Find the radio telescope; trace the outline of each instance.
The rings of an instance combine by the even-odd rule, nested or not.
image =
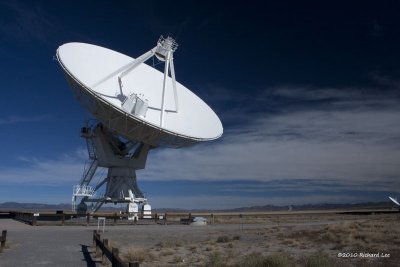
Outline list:
[[[104,203],[126,203],[130,214],[130,219],[136,218],[141,209],[144,218],[151,216],[151,208],[147,199],[138,187],[135,170],[144,169],[149,150],[159,147],[181,148],[216,139],[222,135],[223,129],[220,119],[208,105],[183,85],[176,81],[173,55],[178,46],[174,39],[161,36],[155,47],[135,59],[112,50],[94,45],[82,43],[66,43],[57,49],[57,58],[64,72],[66,78],[78,102],[95,117],[97,123],[87,124],[81,130],[81,136],[86,139],[89,159],[79,184],[74,186],[72,199],[74,211],[79,199],[78,212],[87,212],[87,203],[92,203],[91,212],[96,212]],[[94,186],[92,180],[99,166],[108,169],[107,176]],[[151,58],[164,63],[164,73],[144,63]],[[100,193],[103,188],[104,194]]]

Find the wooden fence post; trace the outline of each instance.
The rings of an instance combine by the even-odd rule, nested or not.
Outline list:
[[[113,216],[114,224],[115,226],[117,218],[117,213],[114,213],[114,218]]]
[[[211,217],[211,224],[214,224],[214,214],[212,212]]]
[[[108,239],[103,239],[103,243],[102,256],[102,263],[104,259],[104,256],[105,252],[104,252],[107,247],[108,249]]]
[[[164,225],[167,225],[167,213],[165,213],[164,220]]]
[[[33,226],[37,226],[37,218],[35,215],[34,217],[32,213],[32,220],[31,225]]]
[[[95,229],[94,231],[94,240],[96,247],[96,255],[98,252],[98,247],[99,249],[98,242],[100,239],[100,235]]]
[[[1,241],[0,252],[4,249],[6,241],[7,231],[8,230],[3,230],[2,233],[1,237]]]
[[[96,244],[96,238],[97,230],[93,230],[93,246],[97,245]]]
[[[112,267],[114,267],[118,266],[117,262],[118,263],[117,259],[119,252],[120,251],[116,248],[112,248]]]
[[[119,267],[123,266],[128,267],[139,267],[139,262],[135,261],[136,262],[129,262],[128,264],[124,263],[120,257],[119,256],[119,249],[117,248],[110,248],[109,245],[109,240],[107,239],[103,239],[102,242],[100,238],[100,234],[97,230],[93,230],[93,244],[96,245],[96,257],[100,257],[100,250],[101,252],[102,263],[104,261],[104,257],[105,255],[110,262],[112,267]]]

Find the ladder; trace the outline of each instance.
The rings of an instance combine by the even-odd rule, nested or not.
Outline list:
[[[85,186],[89,184],[93,177],[96,171],[98,166],[98,162],[97,159],[92,159],[87,162],[87,163],[83,174],[81,179],[80,184],[81,186]],[[88,166],[90,167],[87,167]]]
[[[93,129],[85,127],[81,129],[81,136],[85,138],[86,139],[87,149],[89,157],[89,161],[85,164],[85,168],[80,183],[81,186],[87,186],[90,182],[94,175],[96,171],[98,166],[98,162],[96,152],[96,148],[95,144],[94,139]]]

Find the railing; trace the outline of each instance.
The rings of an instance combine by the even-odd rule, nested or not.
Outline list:
[[[93,138],[86,138],[87,143],[87,147],[88,153],[90,159],[97,159],[96,153],[96,149],[95,145],[94,140]]]
[[[107,225],[113,225],[158,224],[166,225],[177,224],[189,224],[192,217],[203,217],[207,219],[207,224],[250,224],[266,222],[279,223],[286,219],[295,220],[313,221],[316,214],[330,214],[334,216],[338,214],[342,215],[361,214],[367,214],[398,213],[398,211],[383,209],[377,209],[373,210],[327,210],[321,211],[317,210],[313,211],[279,211],[257,212],[219,212],[211,213],[205,212],[185,213],[181,212],[159,213],[152,213],[151,219],[143,218],[143,215],[139,214],[139,221],[128,220],[129,215],[125,213],[124,214],[108,212],[97,212],[93,214],[78,214],[75,212],[64,212],[57,214],[53,212],[42,212],[38,213],[15,211],[0,211],[0,216],[14,219],[34,226],[39,225],[97,225],[97,217],[104,217]]]
[[[111,263],[112,267],[139,267],[139,262],[131,262],[127,263],[120,258],[119,253],[119,249],[117,248],[111,248],[109,245],[108,239],[105,239],[101,240],[101,236],[99,232],[96,230],[94,230],[93,235],[93,244],[96,248],[96,254],[97,256],[100,251],[102,255],[102,263],[104,259],[104,255]]]
[[[28,212],[10,211],[10,218],[29,224],[33,226],[44,225],[87,225],[97,225],[97,220],[99,217],[103,217],[107,220],[107,224],[115,225],[120,224],[150,224],[154,223],[161,224],[167,224],[167,215],[163,213],[163,219],[159,219],[158,214],[152,214],[150,219],[144,218],[140,213],[138,216],[139,221],[133,220],[128,220],[129,214],[109,213],[103,213],[89,214],[89,213],[81,215],[74,212],[68,212],[56,214],[57,213],[44,212],[36,213]]]
[[[84,185],[76,185],[74,186],[73,187],[73,196],[90,196],[90,197],[94,195],[94,188],[90,186]]]
[[[0,237],[0,244],[1,242],[0,248],[0,252],[2,252],[5,247],[7,234],[7,230],[3,230],[2,233],[2,235]]]
[[[207,224],[211,224],[251,223],[255,223],[255,219],[259,222],[263,222],[266,220],[273,222],[280,222],[282,218],[289,217],[296,214],[296,212],[253,212],[241,213],[237,212],[213,213],[173,213],[153,213],[150,219],[144,218],[142,214],[138,215],[138,221],[134,220],[128,220],[129,215],[125,213],[124,214],[114,213],[97,212],[94,214],[78,214],[74,212],[65,212],[58,214],[46,212],[35,213],[29,212],[21,212],[13,211],[11,213],[11,217],[17,220],[24,222],[33,226],[42,225],[97,225],[98,221],[98,217],[104,217],[107,225],[125,225],[148,224],[160,224],[164,225],[179,224],[190,224],[193,217],[201,216],[207,219]],[[307,214],[311,215],[319,212],[311,212]],[[338,212],[330,212],[334,214]]]
[[[234,223],[254,223],[254,218],[261,222],[266,220],[279,223],[280,219],[289,216],[296,215],[298,212],[249,212],[245,213],[233,212],[211,213],[204,212],[188,213],[177,213],[173,212],[169,213],[154,213],[151,215],[151,219],[144,219],[143,215],[139,214],[139,221],[128,220],[128,214],[98,212],[94,214],[78,214],[75,212],[63,212],[57,214],[53,212],[40,212],[36,213],[30,212],[12,211],[8,211],[9,215],[8,217],[29,224],[33,226],[42,225],[97,225],[97,217],[105,217],[107,225],[114,225],[157,224],[165,225],[170,224],[186,224],[190,223],[191,218],[198,216],[205,217],[207,220],[207,224]],[[321,213],[321,211],[306,212],[304,216]],[[339,211],[322,212],[335,214]]]
[[[98,166],[98,162],[97,159],[90,159],[85,165],[84,173],[83,174],[80,183],[80,185],[88,185],[93,177],[96,171]]]

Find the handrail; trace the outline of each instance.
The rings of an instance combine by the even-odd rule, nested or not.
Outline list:
[[[94,230],[93,233],[93,244],[96,248],[96,255],[100,249],[102,256],[102,261],[105,255],[111,263],[113,267],[139,267],[139,262],[129,262],[127,263],[122,260],[119,255],[119,249],[117,248],[112,248],[107,244],[109,244],[108,239],[103,239],[102,241],[100,233],[96,230]]]

